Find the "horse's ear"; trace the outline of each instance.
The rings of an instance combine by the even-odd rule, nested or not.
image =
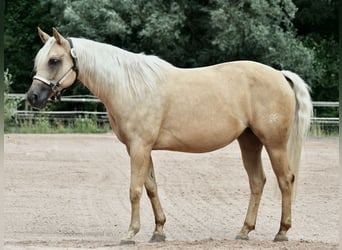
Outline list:
[[[41,39],[43,43],[47,43],[46,42],[50,37],[47,33],[43,32],[38,26],[38,34]]]
[[[57,30],[56,28],[53,28],[53,35],[56,40],[57,43],[61,45],[62,45],[65,39]]]

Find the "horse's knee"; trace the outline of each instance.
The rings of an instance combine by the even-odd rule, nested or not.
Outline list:
[[[132,203],[134,203],[140,201],[140,200],[142,193],[142,189],[140,188],[131,188],[130,191],[130,199]]]
[[[262,178],[256,180],[256,179],[251,180],[251,182],[250,186],[252,194],[257,195],[261,195],[263,191],[266,181],[266,177],[264,176],[262,176]]]

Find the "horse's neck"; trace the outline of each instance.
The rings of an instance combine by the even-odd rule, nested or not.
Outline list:
[[[111,75],[108,71],[108,64],[110,60],[110,55],[105,53],[103,50],[99,49],[99,44],[88,40],[80,39],[76,39],[75,47],[78,59],[79,76],[79,80],[95,95],[104,102],[108,95],[110,91],[115,91],[115,86],[109,87],[110,83],[115,81],[117,79],[112,79]],[[94,53],[102,53],[102,56],[97,55]],[[101,61],[98,59],[101,58]]]

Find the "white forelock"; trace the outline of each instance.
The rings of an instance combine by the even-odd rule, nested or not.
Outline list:
[[[34,68],[37,69],[37,66],[43,64],[44,62],[45,59],[46,61],[49,52],[52,46],[55,41],[54,37],[50,37],[48,41],[46,41],[46,42],[42,48],[40,49],[35,58],[35,63]]]

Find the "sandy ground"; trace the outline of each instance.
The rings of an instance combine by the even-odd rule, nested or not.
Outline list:
[[[250,241],[237,241],[233,239],[242,226],[249,199],[249,190],[247,176],[241,162],[239,147],[236,142],[223,149],[211,153],[201,154],[191,154],[161,151],[153,153],[160,197],[167,219],[165,230],[167,241],[163,243],[151,244],[147,243],[154,229],[154,219],[150,204],[145,193],[141,202],[141,230],[135,239],[137,244],[129,246],[119,246],[120,241],[128,227],[130,216],[130,206],[128,194],[129,184],[129,159],[124,147],[112,134],[90,135],[5,135],[5,249],[11,250],[26,249],[95,249],[99,250],[120,249],[338,249],[338,209],[339,205],[338,184],[338,138],[310,139],[305,143],[300,172],[297,198],[293,206],[293,225],[288,234],[290,241],[283,243],[272,243],[279,226],[280,214],[280,199],[274,196],[275,178],[265,151],[263,155],[267,181],[259,211],[256,230],[250,233]]]

